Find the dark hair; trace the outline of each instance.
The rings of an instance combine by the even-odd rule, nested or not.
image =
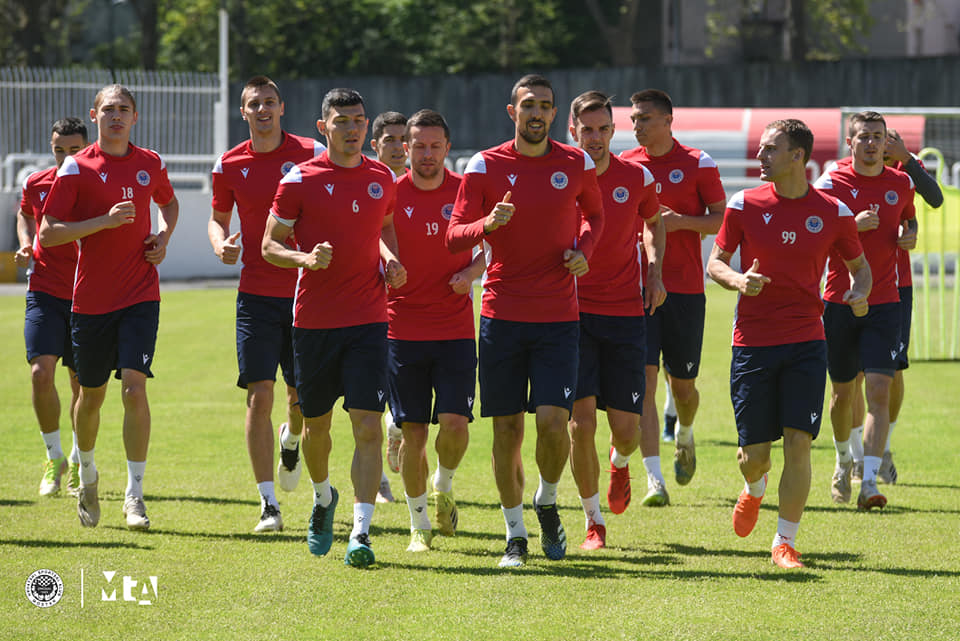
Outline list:
[[[653,103],[659,111],[668,114],[672,114],[673,106],[671,98],[666,92],[656,89],[647,89],[634,93],[631,97],[631,103],[635,106],[640,103],[645,102]]]
[[[611,101],[612,99],[605,94],[595,90],[591,90],[581,94],[574,99],[571,104],[571,111],[573,122],[576,123],[582,113],[603,109],[607,111],[608,115],[613,116]]]
[[[404,134],[406,139],[409,140],[409,133],[412,127],[441,127],[448,142],[450,139],[450,130],[448,125],[443,116],[438,112],[428,109],[422,109],[413,114],[407,121]]]
[[[518,95],[520,88],[544,87],[550,90],[551,94],[551,100],[555,102],[555,97],[552,85],[546,77],[538,74],[527,74],[518,80],[514,85],[511,92],[511,104],[516,105]]]
[[[387,111],[378,115],[374,120],[372,127],[372,138],[377,141],[381,136],[386,126],[391,125],[399,125],[403,126],[407,124],[407,120],[406,116],[399,112],[393,111]]]
[[[259,89],[266,87],[270,88],[276,93],[278,101],[282,102],[282,97],[278,85],[271,79],[264,75],[257,75],[250,78],[245,84],[241,93],[241,107],[243,107],[245,103],[245,97],[248,91],[248,90]]]
[[[84,142],[88,142],[88,131],[86,126],[79,118],[73,117],[68,117],[55,121],[51,130],[51,134],[57,134],[61,136],[77,135],[81,135]]]
[[[784,119],[774,121],[768,124],[765,129],[774,129],[781,132],[787,136],[789,143],[789,149],[801,148],[804,153],[803,158],[804,166],[809,161],[813,146],[814,137],[812,132],[803,121],[795,119]]]
[[[328,91],[323,98],[321,108],[321,115],[323,119],[326,119],[332,107],[342,107],[358,105],[364,105],[363,98],[356,90],[345,88],[336,88]]]
[[[873,111],[863,111],[850,115],[848,122],[847,135],[851,137],[854,135],[861,124],[869,122],[880,122],[884,127],[884,131],[886,131],[886,125],[884,117],[880,113]]]
[[[112,84],[104,87],[96,94],[94,102],[94,109],[97,110],[105,97],[108,95],[115,93],[119,93],[131,102],[134,112],[137,112],[136,101],[130,90],[124,86],[119,84]]]

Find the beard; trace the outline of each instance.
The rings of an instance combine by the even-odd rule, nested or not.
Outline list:
[[[537,144],[543,141],[548,136],[548,128],[544,122],[540,121],[544,126],[543,130],[539,133],[531,132],[529,129],[529,123],[520,130],[519,133],[522,139],[527,142],[533,144]]]
[[[435,178],[443,168],[443,164],[439,163],[429,167],[424,168],[421,164],[413,168],[414,172],[422,178],[427,179]]]

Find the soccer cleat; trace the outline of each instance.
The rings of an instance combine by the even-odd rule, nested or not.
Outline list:
[[[898,476],[897,470],[892,458],[892,451],[887,451],[883,454],[880,467],[878,471],[877,478],[879,482],[887,484],[896,484]]]
[[[751,533],[755,526],[758,519],[759,511],[763,496],[759,497],[752,496],[744,489],[740,494],[732,516],[733,527],[737,535],[741,537],[746,537]],[[766,484],[767,475],[765,473],[764,478],[764,483]]]
[[[147,517],[144,503],[141,497],[127,495],[125,498],[122,510],[123,515],[125,516],[128,529],[135,530],[147,530],[150,526],[149,518]]]
[[[39,496],[50,496],[59,493],[61,482],[61,477],[68,467],[66,456],[55,459],[48,459],[44,465],[44,471],[39,488]]]
[[[664,485],[657,480],[654,480],[649,487],[648,491],[643,500],[641,505],[648,507],[661,507],[669,505],[670,502],[669,495]]]
[[[626,510],[630,503],[631,499],[631,488],[629,472],[629,465],[622,468],[618,468],[611,463],[610,466],[610,480],[607,495],[609,508],[613,514],[621,514]],[[611,446],[611,453],[613,449]]]
[[[499,568],[518,568],[523,566],[526,562],[528,554],[528,540],[524,537],[515,537],[508,540],[505,552],[498,564]]]
[[[79,475],[79,463],[74,463],[70,462],[68,466],[67,477],[67,491],[70,496],[78,497],[80,484]]]
[[[387,427],[387,435],[386,458],[389,467],[392,472],[397,473],[400,471],[399,453],[402,440],[402,430],[394,424],[391,419]]]
[[[333,519],[339,496],[336,488],[331,487],[332,500],[326,507],[315,504],[308,526],[307,542],[309,551],[314,555],[322,556],[328,553],[333,541]]]
[[[98,524],[100,517],[100,507],[98,495],[98,487],[99,475],[96,481],[88,485],[81,484],[79,488],[77,509],[80,522],[83,527],[94,527]]]
[[[801,554],[787,543],[784,543],[772,549],[771,559],[774,564],[781,568],[787,569],[800,568],[806,567],[799,559]]]
[[[868,511],[874,508],[884,508],[887,502],[886,497],[878,491],[876,481],[871,481],[862,483],[857,503],[858,510]]]
[[[458,512],[452,492],[441,492],[434,489],[431,495],[435,502],[435,519],[439,533],[444,536],[454,536],[458,525]]]
[[[677,442],[674,457],[674,463],[675,479],[678,485],[686,485],[690,483],[696,471],[696,464],[695,445],[692,439],[689,445],[684,445]]]
[[[606,531],[605,526],[597,524],[591,523],[587,530],[585,541],[580,546],[581,549],[590,551],[600,549],[605,547]]]
[[[662,438],[664,442],[674,442],[675,438],[675,429],[677,420],[677,416],[674,415],[664,414],[664,424]]]
[[[860,461],[855,460],[851,473],[851,481],[857,483],[862,482],[863,474],[863,460],[858,460]]]
[[[418,553],[429,551],[431,548],[431,544],[433,536],[432,531],[428,529],[411,529],[411,540],[406,550],[407,552]]]
[[[376,498],[376,503],[395,503],[395,498],[392,492],[389,481],[385,476],[381,480]]]
[[[540,542],[544,553],[550,560],[560,560],[565,557],[567,544],[565,532],[560,520],[556,504],[544,505],[538,505],[534,502],[534,508],[540,524]]]
[[[832,498],[835,503],[847,503],[850,501],[852,492],[851,485],[851,480],[853,461],[851,460],[846,462],[837,462],[835,468],[831,484],[831,494]]]
[[[288,492],[294,491],[298,484],[302,470],[299,453],[299,443],[292,449],[284,448],[282,436],[284,430],[289,428],[285,422],[278,429],[278,439],[280,443],[280,458],[277,468],[277,479],[281,489]]]
[[[364,568],[369,566],[375,563],[375,556],[371,547],[368,534],[364,533],[350,538],[344,560],[345,564],[353,567]]]
[[[254,529],[254,532],[283,531],[283,524],[281,514],[279,508],[267,502],[262,509],[260,520]]]

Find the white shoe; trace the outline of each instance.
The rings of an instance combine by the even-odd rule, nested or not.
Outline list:
[[[399,455],[400,447],[402,440],[402,430],[396,426],[391,418],[388,423],[387,428],[387,436],[386,459],[390,470],[395,473],[399,473],[400,469]]]
[[[285,422],[278,429],[278,439],[280,443],[280,458],[277,468],[277,480],[281,489],[288,492],[294,491],[298,485],[302,470],[299,453],[299,443],[294,449],[287,449],[283,447],[283,441],[282,437],[283,433],[288,427]]]
[[[144,501],[140,497],[127,495],[125,498],[122,510],[125,517],[128,529],[135,530],[147,530],[150,526],[150,521],[146,514]]]
[[[283,522],[279,508],[271,504],[267,503],[262,510],[260,520],[254,529],[254,532],[283,531]]]

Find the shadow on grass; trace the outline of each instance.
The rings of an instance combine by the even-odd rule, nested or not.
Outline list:
[[[239,541],[263,543],[286,543],[295,542],[300,543],[305,541],[305,535],[302,531],[298,533],[272,532],[267,533],[241,532],[202,532],[167,529],[160,527],[153,527],[149,530],[137,535],[156,536],[169,536],[207,540]],[[110,529],[121,531],[128,531],[122,527],[106,526]]]
[[[504,540],[504,534],[495,532],[483,531],[475,531],[460,529],[456,529],[456,539],[466,538],[482,540]],[[391,535],[397,535],[403,537],[410,537],[410,527],[396,527],[392,526],[384,527],[373,524],[370,524],[370,530],[371,536],[378,536],[382,534]]]
[[[18,499],[0,499],[0,507],[18,507],[31,506],[37,503],[34,501]]]
[[[260,501],[253,499],[243,499],[219,497],[199,496],[185,496],[155,495],[147,494],[143,497],[145,502],[157,501],[158,502],[190,502],[207,504],[242,505],[249,505],[260,506]]]
[[[151,550],[155,548],[152,546],[148,546],[131,543],[127,541],[75,541],[47,540],[39,539],[35,540],[17,539],[0,539],[0,545],[9,545],[32,548],[85,548],[106,549],[119,548],[128,549]]]
[[[957,485],[943,484],[915,483],[908,483],[898,482],[897,487],[917,488],[924,489],[937,489],[960,490],[960,486]]]

